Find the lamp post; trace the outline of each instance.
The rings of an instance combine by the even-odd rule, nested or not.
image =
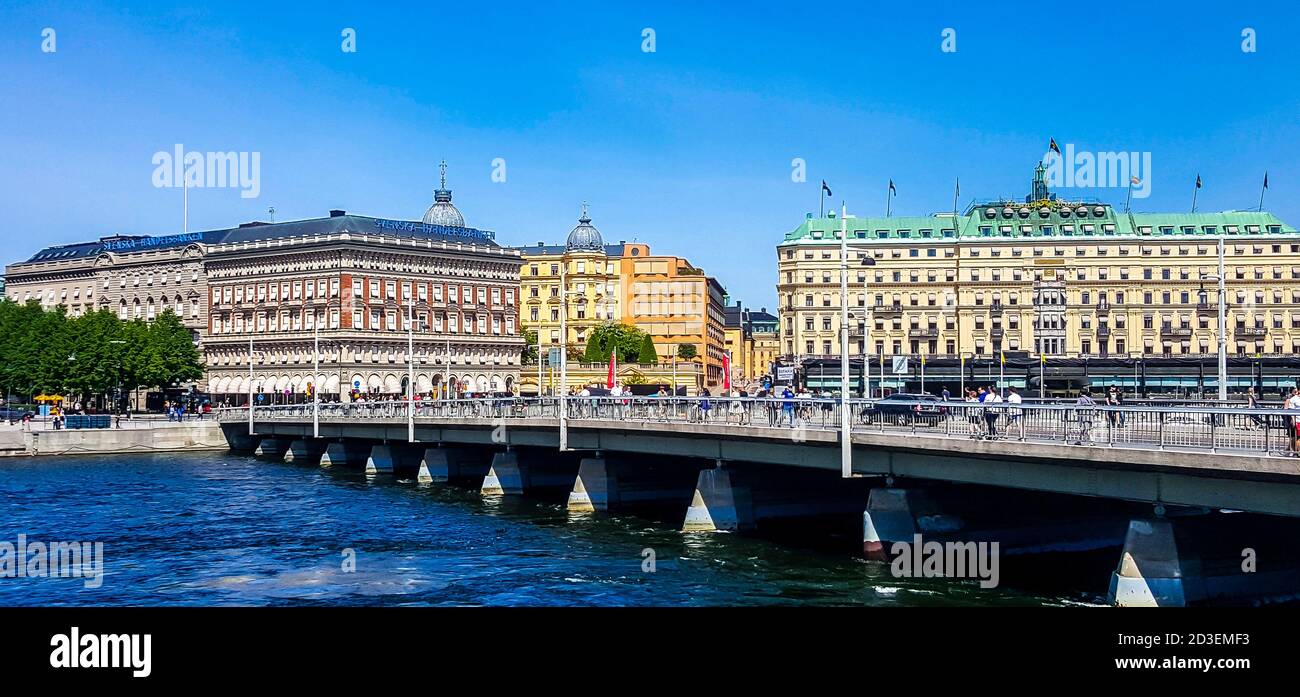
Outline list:
[[[1220,402],[1227,402],[1227,351],[1226,320],[1226,276],[1224,266],[1224,239],[1221,235],[1218,240],[1218,275],[1201,274],[1200,278],[1202,282],[1199,296],[1204,297],[1204,281],[1209,280],[1217,281],[1218,293],[1218,339],[1217,343],[1218,353],[1218,398]]]
[[[848,347],[849,338],[848,279],[848,252],[846,207],[842,201],[841,215],[840,254],[841,302],[840,405],[841,474],[845,479],[852,476],[851,429],[848,395],[849,386]]]
[[[408,364],[407,399],[408,444],[415,442],[414,431],[414,378],[413,374],[414,358],[413,351],[414,311],[414,304],[410,296],[406,297],[408,308],[407,328],[408,332]]]
[[[561,342],[559,401],[559,451],[568,451],[567,416],[567,311],[568,299],[570,295],[582,295],[576,291],[568,291],[566,283],[567,260],[563,260],[561,264],[560,287],[560,294],[561,307],[560,316],[561,324],[560,328]]]

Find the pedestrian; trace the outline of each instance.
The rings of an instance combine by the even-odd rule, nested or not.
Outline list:
[[[1008,426],[1017,423],[1022,415],[1023,409],[1018,406],[1022,404],[1022,397],[1019,393],[1016,388],[1012,387],[1008,389],[1008,396],[1006,401],[1011,404],[1016,406],[1012,408],[1009,414]]]
[[[965,401],[967,405],[966,411],[970,438],[977,439],[980,437],[980,426],[982,419],[978,407],[980,400],[977,391],[973,388],[967,388],[967,392]]]
[[[783,414],[783,421],[787,418],[791,427],[795,426],[794,399],[794,394],[788,385],[783,389],[781,407]]]
[[[998,439],[997,422],[1000,417],[1000,407],[990,406],[1002,403],[1002,398],[991,385],[985,393],[984,403],[986,406],[984,413],[984,418],[987,425],[987,434],[989,439]]]

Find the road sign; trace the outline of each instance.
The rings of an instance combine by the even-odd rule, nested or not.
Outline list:
[[[556,366],[560,364],[562,357],[560,348],[550,348],[548,351],[548,356],[547,358],[548,364]]]
[[[909,358],[905,356],[894,356],[892,359],[892,370],[893,374],[898,375],[908,374],[910,371],[909,362]]]
[[[794,378],[794,367],[790,366],[789,367],[779,366],[776,371],[777,380],[783,382],[791,382]]]

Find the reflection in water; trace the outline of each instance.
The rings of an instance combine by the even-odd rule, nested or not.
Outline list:
[[[430,487],[342,468],[295,466],[224,453],[42,459],[8,458],[0,461],[0,540],[15,541],[21,532],[31,539],[103,541],[105,578],[101,588],[86,589],[79,579],[24,579],[0,583],[0,605],[148,605],[171,604],[230,605],[326,604],[331,605],[717,605],[815,604],[820,605],[1026,604],[1070,602],[1066,597],[1040,597],[1005,589],[981,590],[975,583],[893,578],[887,566],[866,563],[847,551],[817,551],[731,533],[680,533],[681,511],[653,520],[635,516],[568,512],[561,501],[481,497],[476,491],[440,484]]]

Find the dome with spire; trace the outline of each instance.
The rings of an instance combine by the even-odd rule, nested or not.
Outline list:
[[[466,223],[461,213],[452,203],[452,191],[446,188],[446,164],[444,160],[440,165],[441,178],[440,187],[434,191],[435,202],[428,208],[423,218],[423,223],[433,225],[464,227]]]
[[[587,205],[585,202],[582,207],[582,213],[577,225],[569,234],[566,241],[566,252],[583,251],[603,251],[604,246],[602,237],[598,230],[593,226],[587,212]]]

